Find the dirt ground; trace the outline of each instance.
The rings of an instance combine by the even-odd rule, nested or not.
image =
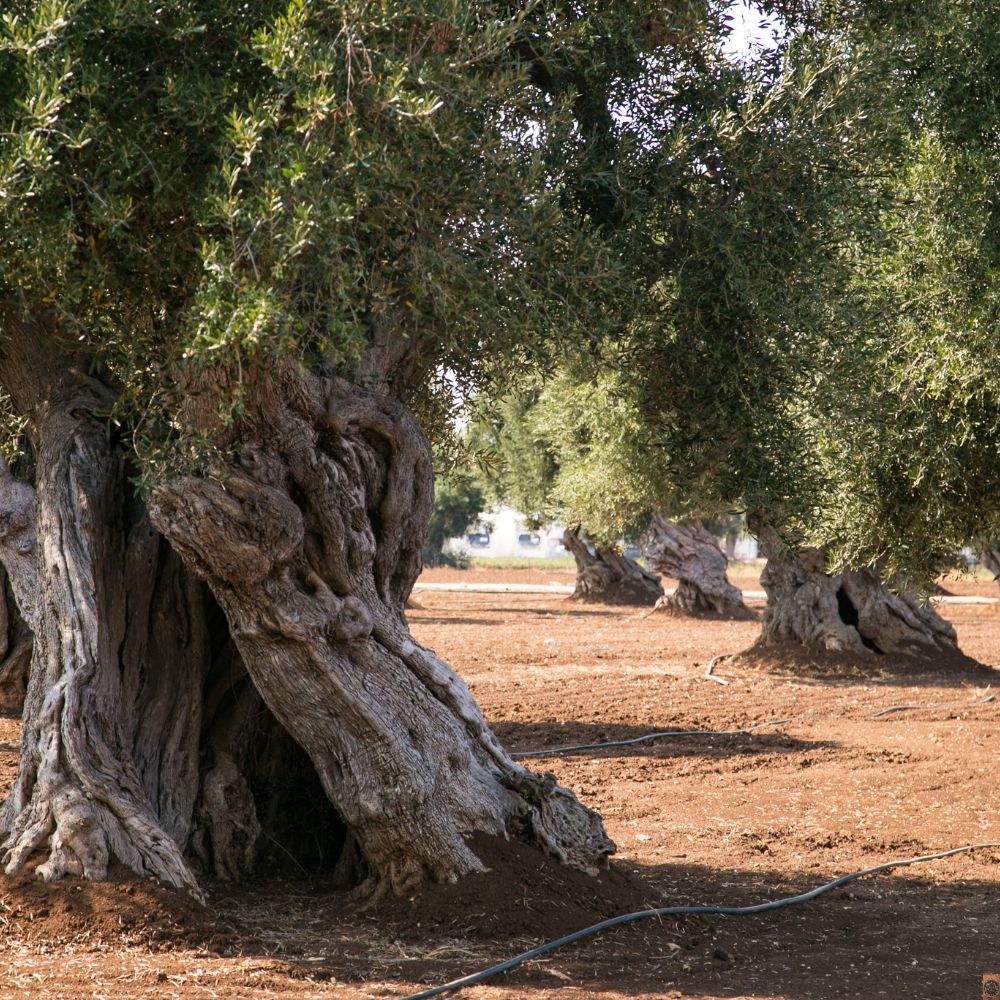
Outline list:
[[[692,736],[532,760],[601,812],[620,853],[599,880],[568,872],[516,845],[476,843],[481,855],[504,870],[370,908],[315,881],[264,882],[256,886],[208,885],[209,907],[123,873],[101,886],[69,881],[48,886],[25,877],[0,881],[0,1000],[17,997],[339,998],[400,997],[473,971],[617,912],[676,904],[745,905],[801,892],[853,870],[966,844],[1000,840],[995,776],[1000,702],[972,705],[1000,682],[1000,605],[944,605],[972,662],[923,669],[877,657],[862,669],[811,661],[722,660],[714,669],[727,686],[703,678],[709,658],[749,647],[758,631],[754,622],[696,622],[629,608],[575,605],[558,595],[423,592],[411,616],[415,635],[461,671],[505,746],[519,752],[628,738],[663,729],[732,730],[778,719],[793,720],[737,736]],[[647,920],[571,946],[461,995],[482,1000],[524,998],[768,998],[774,1000],[898,997],[957,1000],[982,996],[982,974],[1000,971],[1000,850],[992,849],[866,878],[805,905],[757,916]],[[571,583],[563,570],[439,570],[430,581]],[[0,786],[7,787],[16,763],[18,722],[0,719]],[[996,596],[996,585],[964,578],[944,582],[950,592]],[[899,704],[922,707],[870,717]],[[747,590],[759,585],[750,577],[734,581]]]

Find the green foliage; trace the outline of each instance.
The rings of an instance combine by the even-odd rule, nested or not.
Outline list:
[[[0,457],[12,464],[19,462],[26,457],[27,447],[24,434],[25,422],[23,418],[18,415],[10,398],[6,393],[0,391]]]
[[[487,449],[495,460],[483,477],[492,504],[506,503],[525,513],[534,528],[554,519],[585,526],[589,537],[604,547],[614,547],[622,537],[638,536],[655,510],[679,505],[662,460],[656,461],[657,441],[641,418],[627,373],[594,372],[594,381],[585,380],[572,364],[535,381],[535,385],[481,409],[470,435],[478,448]]]
[[[434,507],[422,553],[424,566],[434,566],[444,564],[456,565],[459,560],[443,551],[446,540],[462,535],[476,520],[485,507],[485,496],[470,474],[458,472],[453,472],[447,476],[438,477],[435,483]]]
[[[574,121],[565,99],[549,100],[528,78],[530,62],[578,58],[596,38],[593,23],[545,13],[537,4],[366,2],[362,0],[191,0],[166,8],[141,0],[19,0],[6,6],[0,29],[0,299],[6,310],[50,311],[71,341],[115,375],[123,389],[120,417],[154,441],[174,440],[176,454],[198,455],[178,436],[194,390],[227,424],[240,417],[241,388],[251,371],[282,361],[365,379],[361,356],[377,347],[398,360],[389,374],[432,412],[442,407],[437,373],[447,369],[470,386],[497,376],[501,357],[521,366],[550,334],[577,335],[618,271],[612,257],[563,206],[559,183],[541,147],[571,145]],[[528,128],[545,135],[544,144],[522,141]]]
[[[483,465],[481,477],[490,506],[510,505],[525,515],[529,527],[535,528],[551,519],[556,513],[550,494],[553,480],[557,471],[557,462],[549,443],[535,427],[533,416],[539,393],[526,382],[520,392],[509,393],[498,400],[480,400],[475,404],[474,417],[468,433],[469,446],[478,453],[489,457]]]
[[[900,141],[891,112],[878,105],[879,77],[863,52],[822,24],[821,12],[813,9],[807,29],[791,26],[783,44],[757,61],[735,62],[722,56],[720,24],[708,25],[697,45],[660,54],[661,85],[641,91],[620,131],[613,183],[615,212],[601,211],[601,234],[617,247],[636,294],[616,298],[617,321],[593,349],[564,360],[555,378],[492,411],[492,439],[505,461],[500,491],[522,509],[579,521],[604,541],[638,529],[655,508],[697,516],[762,507],[791,529],[821,534],[828,528],[837,481],[827,453],[830,437],[842,441],[845,401],[857,396],[846,375],[858,372],[859,322],[868,307],[855,288],[860,242],[883,243],[881,212],[887,189],[883,164],[867,159],[873,148],[883,152]]]
[[[651,285],[651,309],[638,326],[631,355],[640,412],[656,429],[672,476],[697,507],[766,507],[781,519],[805,522],[819,514],[830,484],[818,453],[818,439],[837,417],[827,412],[826,382],[836,382],[845,359],[855,351],[859,308],[849,293],[855,266],[854,235],[876,224],[882,177],[866,158],[876,123],[864,103],[872,89],[862,66],[832,40],[817,42],[791,37],[776,71],[748,69],[742,98],[735,108],[715,110],[704,123],[719,164],[677,186],[676,255]]]
[[[840,559],[849,550],[864,552],[887,571],[925,581],[968,540],[995,531],[1000,513],[1000,366],[997,287],[1000,241],[995,195],[998,162],[995,141],[1000,118],[1000,36],[993,17],[982,5],[962,2],[941,8],[905,3],[859,5],[853,31],[868,38],[885,82],[886,97],[901,108],[901,153],[880,159],[890,193],[883,207],[881,225],[888,238],[879,244],[861,243],[865,267],[857,269],[852,291],[868,317],[860,332],[858,359],[846,369],[839,395],[852,420],[848,439],[827,444],[824,457],[832,472],[830,534],[841,542]]]
[[[705,513],[760,509],[791,535],[839,544],[842,555],[919,575],[966,537],[1000,532],[1000,411],[996,279],[1000,264],[996,137],[1000,123],[1000,33],[988,4],[783,0],[761,4],[785,25],[776,48],[740,62],[724,57],[726,2],[712,0],[665,4],[327,0],[8,0],[0,17],[0,313],[47,314],[80,357],[121,391],[115,419],[154,479],[199,463],[237,435],[246,383],[260,371],[300,366],[392,392],[410,402],[436,437],[467,399],[480,400],[482,447],[506,459],[488,487],[540,520],[558,512],[606,540],[633,529],[653,507]]]

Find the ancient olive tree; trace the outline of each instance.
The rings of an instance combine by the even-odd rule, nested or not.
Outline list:
[[[662,87],[682,43],[646,5],[508,5],[204,0],[160,8],[140,0],[12,0],[0,19],[0,383],[23,430],[27,476],[3,468],[1,560],[34,641],[18,777],[0,812],[4,868],[13,872],[42,850],[41,875],[103,877],[112,859],[197,892],[196,869],[236,876],[269,845],[396,890],[481,869],[465,838],[474,832],[527,837],[567,863],[593,870],[614,850],[598,817],[551,778],[516,765],[494,738],[460,677],[410,636],[402,610],[417,572],[433,493],[427,431],[451,405],[454,380],[490,393],[512,359],[523,366],[549,345],[602,337],[632,294],[631,274],[601,224],[618,210],[606,163],[630,152],[610,109]]]
[[[510,394],[479,413],[471,434],[473,447],[489,451],[494,461],[484,470],[484,480],[494,503],[506,502],[525,512],[530,523],[539,525],[557,519],[566,523],[561,542],[574,558],[576,573],[574,600],[643,605],[653,605],[664,593],[658,579],[620,551],[622,535],[636,530],[623,520],[609,522],[598,504],[588,511],[575,503],[571,476],[607,474],[607,463],[629,430],[621,425],[622,409],[615,409],[609,397],[596,386],[573,386],[564,371],[525,379],[520,392]],[[621,489],[625,482],[620,468],[603,480],[600,489]]]
[[[936,573],[964,543],[992,534],[998,513],[997,421],[1000,381],[996,353],[996,267],[999,245],[991,182],[997,166],[994,138],[1000,114],[1000,92],[994,83],[1000,60],[1000,35],[987,11],[966,3],[935,10],[862,3],[845,29],[845,46],[863,52],[878,80],[883,131],[870,142],[867,160],[880,173],[878,211],[869,227],[851,226],[851,275],[839,308],[848,307],[849,328],[834,323],[817,381],[820,420],[800,420],[820,474],[813,487],[798,492],[814,506],[789,520],[780,538],[769,515],[762,517],[760,541],[770,563],[762,579],[772,606],[764,620],[764,639],[808,641],[833,649],[904,651],[934,660],[956,649],[955,631],[911,591],[931,587]]]
[[[900,653],[931,659],[958,650],[955,629],[925,600],[904,588],[891,588],[876,569],[843,567],[838,571],[830,565],[830,554],[824,546],[791,546],[762,518],[754,522],[762,554],[768,559],[760,579],[768,598],[762,622],[762,632],[755,645],[756,649],[793,644],[863,658],[873,654]]]

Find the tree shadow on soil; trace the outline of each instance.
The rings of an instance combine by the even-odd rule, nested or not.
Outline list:
[[[208,884],[209,906],[203,909],[185,896],[115,870],[113,882],[97,884],[70,879],[50,885],[25,877],[0,879],[8,941],[28,940],[37,948],[76,942],[144,944],[152,950],[192,947],[214,954],[276,960],[276,974],[349,984],[378,983],[381,995],[406,994],[485,968],[539,944],[616,915],[663,905],[749,905],[805,892],[844,873],[941,847],[913,841],[886,843],[845,833],[822,842],[807,838],[790,846],[822,859],[811,872],[783,867],[717,869],[686,861],[642,866],[622,860],[594,879],[521,844],[477,836],[471,845],[490,870],[449,885],[433,885],[416,894],[369,903],[319,880],[267,881],[241,886]],[[605,991],[644,997],[765,996],[796,1000],[858,1000],[884,996],[947,1000],[980,995],[982,973],[1000,970],[1000,909],[995,902],[1000,851],[985,851],[932,865],[858,881],[805,904],[757,916],[654,918],[622,926],[518,968],[491,983],[520,995],[572,986],[591,996]],[[753,849],[764,859],[778,842],[734,845],[734,857]],[[957,880],[954,873],[974,872],[977,878]]]
[[[751,647],[723,661],[717,668],[717,672],[749,670],[825,685],[877,684],[890,686],[965,687],[1000,687],[1000,670],[960,653],[942,654],[931,659],[895,654],[875,654],[865,659],[807,648],[797,644],[769,646],[765,648]]]
[[[838,746],[837,742],[825,740],[805,740],[762,728],[754,732],[713,736],[687,735],[664,737],[631,745],[602,748],[597,747],[566,753],[565,757],[593,756],[670,758],[700,756],[719,757],[773,753],[795,753]],[[531,723],[497,722],[491,728],[509,752],[524,754],[534,751],[549,752],[557,748],[573,745],[588,745],[628,740],[649,735],[657,731],[651,727],[597,723]],[[660,730],[695,732],[699,730],[665,724]]]
[[[624,926],[564,949],[492,981],[492,985],[529,995],[534,991],[573,986],[590,994],[607,991],[629,996],[762,995],[794,1000],[868,999],[882,995],[941,1000],[980,995],[982,973],[1000,969],[1000,916],[995,905],[996,883],[985,879],[944,883],[925,878],[887,874],[856,882],[811,903],[756,916],[655,918]],[[511,877],[508,857],[501,875],[496,852],[478,850],[497,866],[492,873],[467,879],[455,886],[437,886],[414,899],[389,900],[369,912],[346,916],[348,924],[359,918],[368,925],[378,965],[376,976],[399,984],[403,994],[474,972],[536,945],[610,917],[655,906],[716,904],[748,905],[805,892],[848,871],[923,852],[923,845],[857,844],[849,864],[824,865],[815,872],[779,870],[720,870],[689,863],[642,867],[620,862],[598,880],[571,873],[549,861],[518,856],[519,869]],[[343,958],[309,965],[312,975],[346,978]],[[334,921],[346,917],[320,897],[315,900],[316,911],[327,909]],[[348,973],[355,982],[372,978],[362,961]]]

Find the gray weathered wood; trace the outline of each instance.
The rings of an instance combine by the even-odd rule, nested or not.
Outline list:
[[[106,392],[93,380],[78,376],[66,381],[35,409],[39,578],[34,653],[25,706],[21,756],[15,785],[0,811],[5,870],[16,871],[37,849],[48,846],[48,857],[36,870],[47,880],[71,873],[102,879],[113,856],[137,871],[152,874],[171,884],[197,891],[196,881],[177,844],[158,819],[131,755],[127,751],[129,735],[123,716],[124,693],[118,652],[125,640],[126,620],[118,510],[124,482],[122,464],[110,445],[106,428],[91,415],[109,404]]]
[[[980,550],[980,562],[983,567],[993,574],[994,580],[1000,587],[1000,550],[989,544],[984,544]]]
[[[317,855],[333,868],[341,851],[357,856],[332,806],[326,808],[319,782],[303,751],[286,735],[254,689],[208,592],[154,528],[125,480],[123,453],[110,437],[105,414],[113,396],[97,379],[80,374],[70,353],[53,345],[45,322],[10,322],[0,323],[0,384],[13,386],[12,396],[26,423],[38,488],[16,481],[6,465],[0,471],[0,556],[39,632],[27,692],[19,690],[32,647],[31,632],[6,600],[0,606],[0,641],[7,639],[6,657],[0,660],[0,695],[23,703],[24,726],[18,776],[0,811],[0,851],[5,869],[13,872],[41,852],[40,874],[51,879],[70,872],[101,878],[113,857],[142,874],[152,874],[196,892],[192,863],[220,877],[234,877],[250,869],[261,850],[272,847],[294,857]],[[295,812],[295,801],[317,801],[297,844],[285,816]]]
[[[757,522],[754,529],[767,562],[760,581],[768,596],[758,647],[791,642],[861,657],[873,657],[877,652],[929,656],[958,652],[955,629],[937,614],[933,607],[909,594],[893,592],[870,570],[849,570],[839,574],[826,573],[826,553],[821,549],[791,550],[769,525]]]
[[[652,519],[640,542],[646,562],[654,571],[679,580],[675,593],[661,599],[661,605],[694,616],[708,615],[732,618],[754,617],[743,601],[741,592],[729,582],[727,576],[728,560],[713,536],[700,521],[675,522],[658,513]]]
[[[430,449],[406,407],[386,395],[363,391],[341,380],[277,371],[250,387],[240,462],[162,486],[154,492],[150,508],[153,521],[191,568],[206,580],[226,614],[234,640],[254,684],[275,716],[309,755],[327,793],[384,885],[402,892],[424,879],[449,880],[483,868],[465,841],[469,834],[525,832],[565,863],[595,870],[614,848],[599,818],[550,776],[531,772],[513,762],[491,733],[464,682],[431,651],[420,647],[409,634],[403,610],[420,566],[420,548],[432,502]]]

